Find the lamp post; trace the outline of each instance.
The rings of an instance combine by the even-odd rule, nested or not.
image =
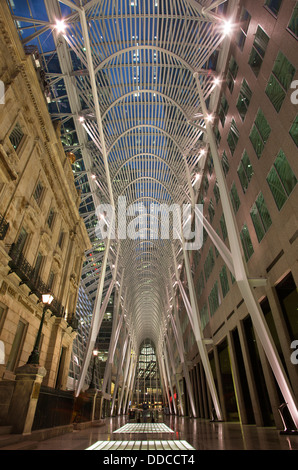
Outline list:
[[[90,390],[91,388],[95,388],[94,377],[95,373],[95,369],[96,357],[98,356],[99,352],[98,350],[93,350],[93,363],[92,374],[91,381],[89,386]]]
[[[44,305],[42,316],[39,328],[36,338],[33,350],[32,351],[27,362],[27,364],[31,364],[38,365],[39,363],[39,348],[42,330],[43,325],[46,311],[51,303],[54,297],[50,294],[43,294],[42,297],[42,301]]]

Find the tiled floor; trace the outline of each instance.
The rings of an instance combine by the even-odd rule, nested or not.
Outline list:
[[[43,441],[38,444],[37,450],[85,450],[99,441],[103,442],[108,441],[147,441],[185,441],[195,449],[200,451],[209,450],[298,450],[298,435],[292,436],[280,435],[279,431],[274,428],[259,428],[255,426],[243,425],[236,423],[213,423],[206,420],[185,418],[170,416],[166,416],[163,420],[164,424],[172,430],[168,432],[147,433],[123,432],[113,432],[129,423],[127,417],[123,417],[107,418],[104,426],[96,427],[90,427],[81,431],[77,431]]]

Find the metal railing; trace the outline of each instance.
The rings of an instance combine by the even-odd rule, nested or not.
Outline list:
[[[20,250],[16,244],[12,244],[9,251],[9,255],[11,259],[8,264],[9,264],[10,270],[9,275],[13,272],[16,273],[21,280],[20,284],[26,284],[30,289],[29,295],[35,294],[39,298],[40,302],[42,299],[42,295],[51,292],[51,289],[43,282],[35,268],[29,263]],[[49,308],[55,316],[62,317],[64,313],[64,308],[58,300],[54,298],[52,302],[49,306]]]

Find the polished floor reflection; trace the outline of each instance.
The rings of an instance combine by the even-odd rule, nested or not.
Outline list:
[[[142,441],[144,440],[136,441],[129,441],[99,441],[94,444],[85,450],[89,450],[118,451],[134,451],[138,450],[153,451],[183,451],[196,450],[185,441],[175,440],[156,440]]]
[[[175,432],[163,423],[128,423],[126,424],[120,428],[114,431],[114,433],[162,433]]]
[[[103,426],[91,427],[83,430],[77,431],[43,441],[37,444],[36,450],[85,450],[99,441],[103,442],[108,441],[168,441],[172,440],[181,441],[185,441],[195,449],[200,451],[217,450],[298,450],[298,435],[292,436],[280,435],[279,431],[274,428],[261,428],[250,425],[242,425],[238,423],[214,423],[207,420],[185,418],[181,417],[167,416],[163,418],[163,423],[175,432],[164,432],[148,433],[148,438],[146,433],[117,433],[113,432],[128,424],[128,417],[121,417],[107,418]]]

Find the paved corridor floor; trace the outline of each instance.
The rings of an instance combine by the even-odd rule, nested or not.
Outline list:
[[[274,428],[264,428],[236,423],[213,423],[207,420],[168,416],[163,419],[164,427],[159,427],[159,432],[153,433],[152,429],[148,432],[135,432],[134,428],[128,427],[129,422],[127,417],[120,417],[106,418],[104,426],[92,427],[46,440],[39,443],[36,450],[84,450],[100,441],[185,441],[197,451],[224,450],[269,450],[273,451],[290,450],[298,450],[298,435],[292,436],[282,435]],[[133,430],[133,432],[118,432],[122,426],[127,426],[123,430]]]

